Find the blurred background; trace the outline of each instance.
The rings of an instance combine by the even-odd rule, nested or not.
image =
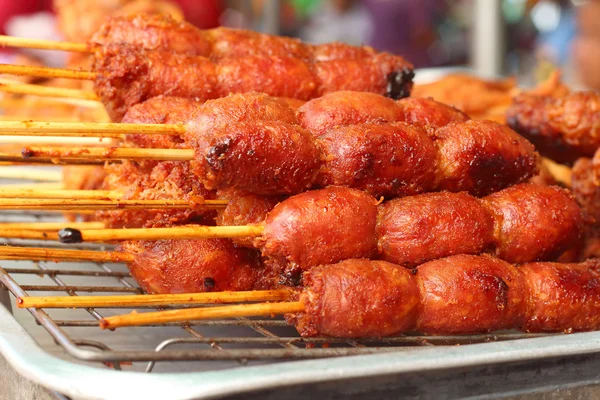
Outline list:
[[[515,76],[521,85],[530,86],[543,79],[558,67],[562,70],[564,82],[576,87],[600,88],[600,0],[380,0],[183,0],[162,2],[125,0],[0,0],[0,29],[3,33],[22,37],[59,38],[74,41],[83,41],[91,35],[108,15],[154,9],[160,4],[167,12],[178,14],[201,28],[210,28],[222,25],[297,37],[312,43],[340,41],[352,44],[367,44],[377,49],[403,55],[419,68],[452,67],[470,68],[482,76]],[[34,52],[28,54],[49,65],[65,65],[64,54]],[[8,49],[2,49],[0,63],[17,56]]]

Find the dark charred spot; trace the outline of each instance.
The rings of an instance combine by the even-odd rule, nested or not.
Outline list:
[[[204,286],[204,287],[207,291],[211,291],[215,286],[215,280],[211,277],[206,277],[203,282]]]
[[[470,273],[470,274],[483,290],[493,293],[495,296],[494,300],[497,308],[500,309],[506,309],[509,305],[509,295],[510,287],[501,277],[492,275],[483,271],[475,270]]]
[[[280,276],[280,284],[288,286],[302,286],[302,270],[299,268],[291,268],[284,271]]]
[[[359,169],[355,173],[355,179],[363,179],[373,175],[375,164],[375,155],[370,153],[366,153],[361,156]]]
[[[496,302],[498,307],[503,309],[508,306],[509,298],[508,299],[509,293],[509,287],[507,283],[502,279],[496,276],[497,289],[496,298]]]
[[[392,180],[391,183],[392,190],[396,191],[400,189],[402,187],[406,185],[407,184],[403,181],[397,178],[396,178]]]
[[[27,159],[35,156],[35,152],[29,148],[23,148],[21,152],[22,157]]]
[[[211,168],[215,170],[220,170],[223,168],[225,155],[229,150],[233,141],[229,138],[225,138],[222,142],[215,145],[209,148],[205,158],[206,161]]]
[[[417,275],[418,270],[417,268],[413,268],[412,270],[411,268],[411,274],[413,275]]]
[[[69,228],[65,228],[58,231],[58,236],[59,242],[63,243],[72,244],[79,243],[83,242],[82,234],[80,230]]]
[[[537,171],[535,158],[525,155],[520,155],[513,159],[504,157],[502,154],[486,154],[482,151],[474,155],[469,167],[469,176],[472,177],[474,184],[471,193],[477,196],[484,196],[509,186],[523,181],[534,175]]]
[[[387,78],[387,82],[386,95],[391,98],[396,100],[402,98],[409,97],[412,90],[413,84],[413,79],[415,75],[413,69],[404,67],[401,71],[395,71],[389,74]]]

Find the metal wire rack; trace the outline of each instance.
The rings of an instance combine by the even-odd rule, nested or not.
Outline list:
[[[334,357],[397,351],[434,346],[447,346],[535,337],[536,335],[507,332],[485,335],[455,336],[436,336],[403,335],[396,337],[353,341],[331,338],[302,338],[282,319],[260,319],[244,318],[155,325],[146,327],[122,328],[116,332],[102,331],[98,328],[98,321],[105,316],[125,313],[132,310],[120,308],[87,308],[83,309],[28,309],[37,324],[42,326],[70,357],[77,361],[107,366],[118,370],[134,368],[152,372],[157,362],[202,361],[192,366],[201,370],[230,368],[245,364],[275,362],[282,360]],[[115,264],[31,262],[27,261],[0,261],[0,302],[10,305],[6,290],[16,298],[33,294],[77,296],[84,293],[107,294],[138,294],[143,292],[131,278],[125,266]],[[5,244],[25,246],[64,247],[64,245],[48,242],[4,240]],[[49,214],[26,214],[35,221],[48,220]],[[6,221],[18,216],[23,221],[23,214],[2,214]],[[68,248],[91,248],[90,244]]]

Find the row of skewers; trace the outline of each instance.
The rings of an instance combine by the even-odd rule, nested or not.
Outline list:
[[[129,229],[4,230],[5,237],[59,239],[65,242],[127,240],[113,253],[12,247],[1,249],[5,259],[123,261],[146,292],[171,293],[229,290],[254,292],[236,298],[256,301],[291,300],[287,302],[137,314],[102,320],[104,328],[222,316],[289,314],[287,318],[305,336],[367,337],[392,335],[414,330],[430,334],[459,334],[512,328],[536,332],[598,329],[600,293],[596,261],[573,264],[550,262],[577,252],[585,231],[581,210],[571,195],[562,189],[523,182],[537,174],[540,160],[532,145],[501,123],[471,120],[463,113],[433,100],[409,98],[395,101],[381,96],[405,97],[413,84],[411,66],[401,58],[339,45],[309,46],[287,39],[221,29],[204,33],[166,18],[136,16],[111,20],[89,45],[62,47],[96,54],[95,72],[71,72],[5,67],[1,71],[94,79],[97,95],[117,124],[40,124],[20,122],[0,124],[0,132],[34,135],[44,132],[67,135],[108,136],[120,140],[110,148],[40,148],[28,145],[21,153],[1,153],[0,160],[16,162],[134,160],[108,166],[102,190],[71,192],[22,190],[18,197],[33,197],[33,207],[106,208],[139,208],[100,212],[101,226]],[[558,98],[562,89],[547,93],[532,92],[523,96]],[[225,301],[232,293],[210,293],[212,301]],[[23,208],[25,200],[10,200],[4,206]],[[282,66],[268,74],[259,65]],[[199,222],[218,226],[172,226]],[[233,83],[232,76],[250,77]],[[4,189],[5,198],[18,193]],[[219,99],[227,91],[239,92]]]

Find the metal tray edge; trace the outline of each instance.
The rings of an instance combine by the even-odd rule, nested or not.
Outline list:
[[[270,388],[314,382],[323,382],[369,376],[385,375],[463,367],[470,367],[524,360],[531,360],[600,352],[600,332],[592,332],[540,338],[426,349],[409,350],[393,353],[315,360],[288,362],[265,366],[242,367],[218,372],[148,374],[133,372],[108,370],[81,365],[63,360],[49,354],[39,347],[31,337],[4,307],[0,305],[0,352],[19,373],[34,382],[67,395],[93,399],[126,399],[137,398],[160,399],[206,399]],[[110,380],[111,384],[95,385],[100,380]]]

